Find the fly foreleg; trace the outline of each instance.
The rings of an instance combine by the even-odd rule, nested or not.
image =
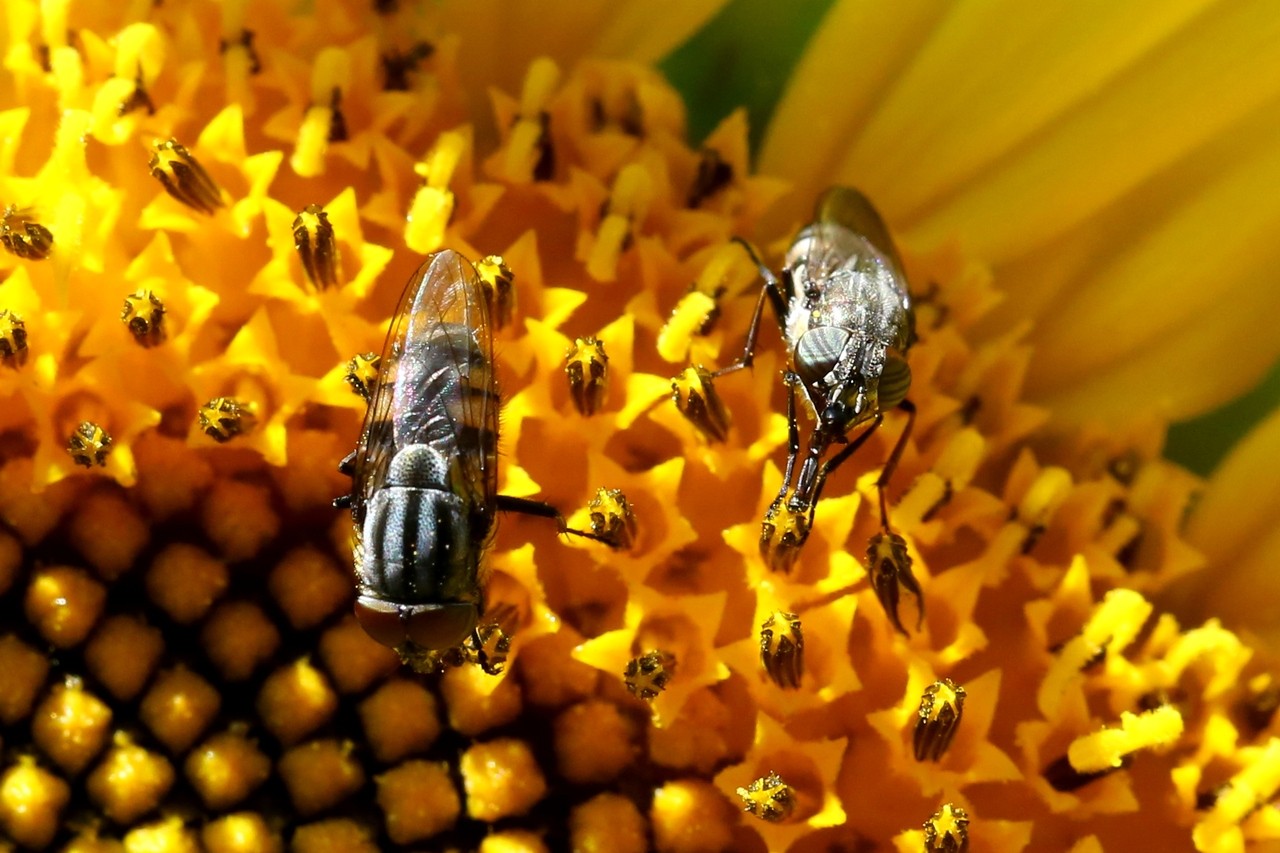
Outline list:
[[[818,502],[828,476],[855,453],[871,436],[881,425],[883,421],[883,415],[877,412],[870,425],[854,439],[843,446],[840,451],[828,460],[819,468],[815,478],[812,494],[808,501],[809,521],[811,527]]]
[[[761,289],[754,309],[742,355],[733,363],[714,372],[712,377],[718,377],[752,366],[760,325],[766,301],[772,303],[775,315],[780,327],[785,323],[787,299],[780,282],[769,267],[763,263],[749,243],[741,238],[735,237],[733,241],[742,246],[756,266],[764,283]]]

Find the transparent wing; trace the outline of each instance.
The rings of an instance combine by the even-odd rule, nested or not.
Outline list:
[[[447,249],[430,256],[409,279],[392,320],[382,355],[376,388],[368,409],[354,461],[352,512],[357,531],[361,528],[370,496],[385,483],[389,464],[398,450],[409,443],[434,443],[453,462],[451,489],[488,516],[496,490],[496,452],[498,425],[498,401],[493,372],[492,341],[486,298],[472,264],[459,254]]]
[[[372,494],[385,480],[388,467],[395,451],[392,415],[394,391],[399,369],[399,363],[412,306],[423,284],[429,261],[422,265],[408,281],[393,315],[381,357],[375,389],[367,410],[356,452],[354,465],[351,509],[357,532],[361,531],[368,501]]]

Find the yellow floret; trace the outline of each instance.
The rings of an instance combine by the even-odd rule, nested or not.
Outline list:
[[[209,490],[202,508],[203,528],[211,540],[218,546],[226,560],[233,562],[246,559],[258,553],[264,544],[278,536],[281,520],[271,505],[269,492],[264,488],[232,480],[219,480]]]
[[[294,833],[291,843],[292,853],[379,853],[379,849],[374,840],[372,832],[353,821],[345,818],[336,818],[301,826]]]
[[[8,835],[20,844],[33,848],[42,848],[51,842],[59,827],[59,814],[70,797],[70,786],[59,777],[41,768],[31,758],[23,758],[4,772],[0,779],[0,823]]]
[[[447,764],[412,759],[377,777],[378,803],[384,814],[388,836],[397,844],[407,844],[430,837],[452,827],[460,814],[461,804]]]
[[[350,581],[333,560],[315,548],[300,548],[289,552],[272,571],[267,583],[273,600],[285,613],[293,627],[298,629],[309,628],[317,624],[334,612],[351,597],[352,589]]]
[[[482,841],[478,849],[478,853],[548,853],[549,848],[537,834],[526,830],[505,830],[486,836]]]
[[[714,786],[699,780],[677,780],[666,784],[655,791],[650,816],[657,849],[666,853],[693,853],[697,851],[716,851],[729,849],[736,813]]]
[[[304,658],[280,668],[267,677],[258,695],[257,708],[260,720],[282,743],[292,744],[309,734],[329,719],[337,707],[337,697],[321,671],[314,667],[308,659]]]
[[[498,681],[478,667],[464,667],[448,671],[440,683],[451,727],[461,733],[472,736],[512,721],[519,715],[522,705],[519,687],[515,679],[505,678]]]
[[[554,730],[555,748],[560,771],[569,781],[577,783],[601,783],[614,778],[638,756],[636,744],[639,732],[634,721],[623,715],[617,706],[609,702],[594,700],[576,704],[565,710],[556,718]]]
[[[106,595],[104,587],[82,570],[64,566],[40,569],[34,573],[26,593],[25,610],[28,621],[37,628],[44,638],[59,648],[70,648],[82,642],[92,629],[102,611]]]
[[[509,816],[523,814],[545,795],[547,787],[543,774],[528,744],[517,739],[505,738],[471,746],[461,757],[460,766],[467,798],[467,813],[474,819],[493,821]]]
[[[34,712],[32,720],[32,739],[61,768],[71,774],[77,774],[94,758],[106,743],[112,719],[111,708],[90,692],[86,691],[80,679],[68,677],[63,684],[53,687]]]
[[[115,580],[132,567],[136,558],[149,539],[150,531],[147,520],[127,501],[115,493],[99,492],[90,495],[73,515],[69,528],[71,542],[101,577],[109,581]]]
[[[146,585],[148,596],[177,622],[184,624],[193,622],[204,616],[225,590],[229,581],[226,564],[198,547],[178,542],[167,547],[157,555],[146,575]]]
[[[194,831],[185,827],[179,817],[172,817],[130,830],[123,838],[126,853],[200,853],[200,846]]]
[[[139,718],[172,753],[181,753],[191,746],[213,719],[221,704],[221,698],[216,688],[191,670],[180,665],[158,675],[139,706]]]
[[[244,799],[270,776],[271,762],[246,735],[242,726],[233,726],[230,730],[213,735],[188,754],[184,764],[184,773],[210,809],[219,810],[232,806]]]
[[[283,849],[282,839],[270,829],[266,820],[259,814],[252,812],[241,812],[221,817],[206,824],[201,832],[201,840],[206,853],[280,853]]]
[[[440,733],[440,722],[435,697],[417,682],[395,678],[383,684],[360,704],[359,711],[366,737],[376,759],[384,763],[392,763],[412,754],[427,750]]]
[[[280,642],[280,634],[275,625],[258,605],[242,601],[228,601],[217,606],[202,626],[200,637],[201,648],[228,681],[243,681],[274,654]]]
[[[6,677],[0,680],[0,722],[11,725],[27,716],[47,676],[49,665],[47,657],[35,649],[27,645],[12,634],[0,635],[0,670]]]
[[[631,800],[617,794],[604,793],[574,808],[570,818],[572,853],[644,853],[648,848],[647,829],[644,818]]]
[[[87,788],[90,796],[106,816],[118,823],[128,825],[157,806],[168,791],[174,779],[174,769],[164,756],[149,751],[134,743],[124,733],[117,733],[114,745],[87,778]]]
[[[304,815],[309,815],[336,805],[359,789],[366,782],[360,762],[352,755],[353,746],[351,742],[326,739],[296,746],[285,753],[278,763],[277,772],[287,788],[295,808]]]
[[[146,683],[164,648],[164,640],[161,632],[138,617],[127,615],[115,615],[104,619],[85,647],[85,661],[90,673],[118,699],[127,700],[136,695]]]

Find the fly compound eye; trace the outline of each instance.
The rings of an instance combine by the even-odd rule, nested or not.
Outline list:
[[[846,346],[852,337],[851,333],[846,329],[828,326],[821,326],[806,331],[796,343],[794,353],[796,371],[806,386],[813,387],[820,387],[826,384],[827,378],[839,365]]]
[[[354,613],[359,624],[366,633],[377,642],[389,648],[395,648],[403,644],[407,637],[400,619],[400,608],[396,604],[366,596],[360,596],[354,607]]]
[[[422,649],[435,650],[452,648],[461,644],[476,627],[478,620],[478,607],[469,603],[426,604],[410,605],[398,604],[362,595],[355,604],[354,613],[363,630],[378,643],[396,650],[410,644]]]
[[[410,641],[424,649],[447,649],[461,644],[476,627],[478,620],[478,610],[475,605],[467,603],[451,603],[438,605],[421,605],[403,608],[407,613],[404,623]]]

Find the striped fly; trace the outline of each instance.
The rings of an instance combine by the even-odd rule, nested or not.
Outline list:
[[[358,446],[339,468],[353,477],[352,492],[334,502],[352,511],[355,544],[356,617],[369,636],[409,658],[415,653],[453,648],[474,635],[483,610],[482,556],[494,533],[497,510],[556,518],[562,532],[600,539],[591,533],[568,530],[559,512],[545,503],[497,494],[497,460],[499,397],[494,368],[489,297],[472,263],[455,251],[443,250],[429,256],[408,282],[392,321]]]

